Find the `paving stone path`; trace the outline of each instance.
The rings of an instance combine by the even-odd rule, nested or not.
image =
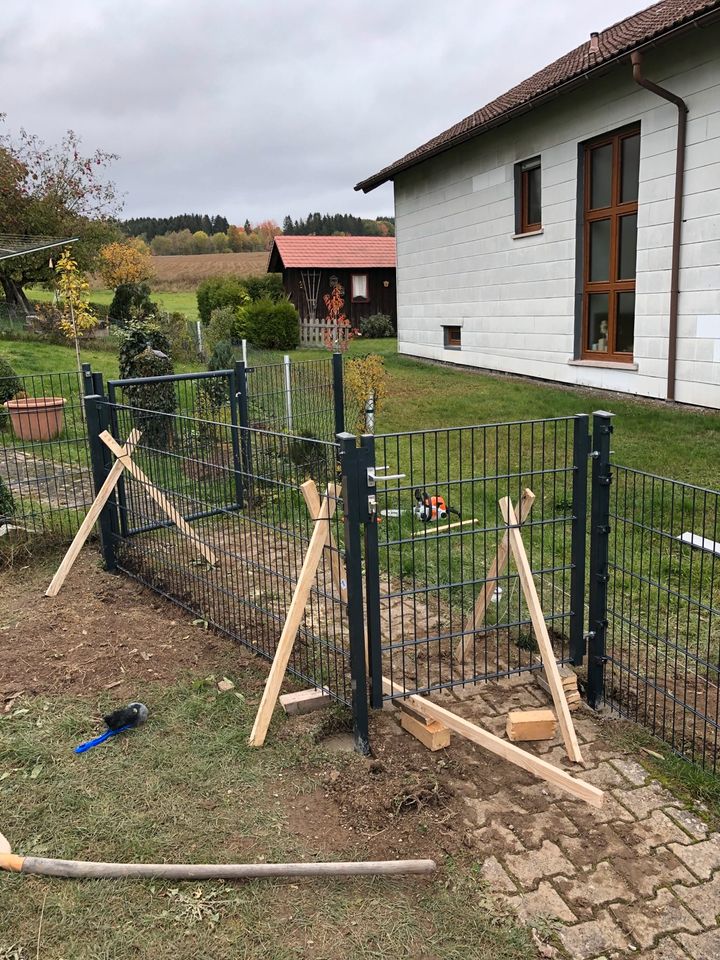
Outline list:
[[[586,711],[573,715],[588,768],[576,774],[606,791],[606,802],[600,811],[573,800],[546,783],[508,785],[492,795],[465,796],[474,847],[483,852],[482,873],[492,888],[523,921],[531,923],[539,918],[557,921],[560,940],[572,960],[612,960],[630,957],[665,960],[720,960],[720,833],[713,832],[609,738],[603,735],[604,727]],[[508,707],[508,685],[504,682],[454,692],[456,712],[479,721],[498,735],[503,735]],[[549,701],[534,683],[523,678],[511,684],[511,707],[536,707]],[[560,741],[536,746],[548,759],[570,771]]]
[[[61,463],[33,456],[20,448],[10,446],[0,450],[0,475],[5,481],[14,495],[32,501],[37,501],[44,507],[54,509],[72,509],[83,510],[92,503],[93,497],[92,475],[88,469],[78,464]]]

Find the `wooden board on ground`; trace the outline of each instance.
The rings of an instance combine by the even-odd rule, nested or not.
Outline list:
[[[286,715],[297,715],[306,714],[330,705],[331,699],[329,691],[321,688],[312,688],[281,695],[278,699]]]
[[[501,513],[508,526],[510,548],[513,555],[541,656],[545,665],[545,669],[563,739],[568,756],[573,762],[584,763],[559,673],[557,664],[537,592],[531,569],[513,506],[509,497],[504,497],[499,502]]]
[[[279,641],[277,645],[273,661],[249,740],[249,745],[258,747],[263,745],[296,637],[327,541],[328,529],[338,501],[326,495],[322,502],[314,527]]]
[[[513,710],[508,713],[506,732],[509,739],[514,742],[523,741],[550,740],[556,736],[557,724],[555,715],[551,709],[530,709],[528,710]]]
[[[400,710],[401,727],[416,738],[426,747],[433,752],[449,746],[451,732],[447,726],[439,721],[427,718],[403,701],[399,702]]]
[[[406,703],[427,718],[439,720],[453,731],[499,756],[565,791],[575,798],[580,799],[595,807],[601,807],[604,800],[604,792],[594,786],[576,778],[539,757],[529,753],[512,743],[498,737],[475,724],[428,700],[420,695],[412,694],[405,695],[402,688],[383,677],[383,689],[394,696],[400,702]]]

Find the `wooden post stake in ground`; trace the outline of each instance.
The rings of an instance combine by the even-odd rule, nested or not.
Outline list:
[[[264,742],[297,633],[327,541],[328,529],[338,501],[329,497],[329,490],[321,504],[319,512],[314,522],[314,528],[277,647],[270,671],[249,740],[250,746],[262,746]]]
[[[535,585],[530,565],[520,532],[519,525],[510,498],[505,496],[498,502],[504,519],[508,526],[509,541],[530,615],[564,741],[569,758],[574,762],[583,763],[582,757],[549,635]]]
[[[115,488],[124,468],[122,460],[118,459],[113,465],[99,491],[45,593],[46,596],[53,597],[59,592],[77,557],[107,501]],[[140,430],[133,429],[129,435],[125,446],[120,448],[124,456],[130,456],[134,450],[141,436]]]
[[[107,430],[100,434],[101,439],[133,477],[143,486],[148,494],[161,508],[186,537],[195,543],[202,556],[213,566],[217,563],[217,558],[213,551],[200,540],[197,535],[166,497],[158,489],[139,467],[135,464],[127,453],[117,443]]]

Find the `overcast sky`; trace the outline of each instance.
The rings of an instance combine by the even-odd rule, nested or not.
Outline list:
[[[352,191],[355,183],[427,140],[603,28],[647,5],[636,0],[317,0],[3,0],[0,27],[0,112],[7,112],[6,128],[12,132],[22,126],[52,142],[68,128],[76,130],[88,148],[100,147],[121,154],[111,173],[125,197],[124,216],[167,215],[183,212],[222,213],[232,222],[304,215],[311,211],[350,212],[370,216],[393,212],[392,189],[387,185],[366,196]]]

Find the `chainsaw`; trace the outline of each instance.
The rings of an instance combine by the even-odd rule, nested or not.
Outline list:
[[[414,494],[416,503],[413,512],[420,521],[425,522],[444,520],[451,514],[461,517],[460,513],[452,507],[448,506],[445,500],[442,496],[429,496],[425,490],[421,492],[420,488],[416,488]]]

